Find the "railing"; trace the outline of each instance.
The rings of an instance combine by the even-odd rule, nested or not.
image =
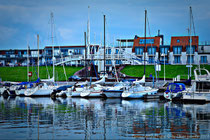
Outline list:
[[[160,52],[160,55],[163,56],[165,55],[166,56],[170,55],[168,53]]]
[[[199,42],[199,45],[210,45],[210,41],[201,41],[203,42]]]
[[[24,57],[25,57],[29,56],[26,54],[21,55]]]
[[[186,64],[194,64],[194,61],[189,62],[187,61],[186,60]]]
[[[207,62],[204,62],[200,60],[200,62],[199,60],[200,64],[208,64],[208,60],[205,61]]]
[[[179,53],[181,54],[175,53],[172,54],[175,56],[181,56],[183,54]]]
[[[181,60],[180,62],[173,61],[173,64],[182,64]]]
[[[193,53],[189,54],[191,53],[186,53],[186,55],[193,55],[191,56],[195,55]]]
[[[148,53],[148,56],[155,56],[157,54]]]

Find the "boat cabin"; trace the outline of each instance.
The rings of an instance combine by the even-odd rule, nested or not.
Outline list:
[[[175,93],[183,91],[186,89],[184,84],[182,83],[169,83],[168,87],[167,88],[166,92],[170,92]]]
[[[210,92],[210,81],[196,81],[196,92]]]

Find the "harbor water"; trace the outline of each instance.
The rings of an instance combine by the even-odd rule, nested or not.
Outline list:
[[[210,104],[184,104],[168,102],[157,100],[150,101],[138,100],[105,99],[95,99],[73,98],[58,98],[54,100],[50,98],[12,97],[4,98],[0,95],[0,139],[138,139],[168,139],[172,138],[177,139],[185,139],[189,138],[196,139],[210,139]]]

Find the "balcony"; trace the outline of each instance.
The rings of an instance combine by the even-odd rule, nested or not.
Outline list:
[[[187,61],[186,64],[190,64],[191,63]],[[194,64],[194,61],[192,61],[191,64]]]
[[[143,54],[134,54],[137,56],[143,56]]]
[[[163,56],[168,56],[169,54],[168,53],[160,52],[160,55]]]
[[[155,56],[157,54],[148,53],[148,56]]]
[[[24,57],[25,57],[29,56],[26,54],[21,55]]]
[[[181,56],[183,54],[179,53],[173,53],[174,56]]]
[[[202,64],[208,64],[208,60],[204,61],[199,61],[201,65]]]
[[[173,61],[173,64],[182,64],[182,62],[180,61]]]
[[[187,56],[192,55],[190,56],[194,56],[194,53],[189,54],[191,53],[186,53]]]

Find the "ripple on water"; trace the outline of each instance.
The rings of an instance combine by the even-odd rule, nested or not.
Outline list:
[[[139,138],[144,139],[144,138],[151,139],[157,138],[158,139],[163,138],[167,139],[172,138],[180,139],[193,138],[209,138],[210,129],[210,120],[209,116],[210,112],[210,104],[201,105],[179,104],[169,103],[171,102],[162,103],[157,101],[151,102],[145,102],[142,100],[130,100],[110,99],[106,100],[96,99],[68,99],[59,99],[59,101],[54,101],[49,98],[25,98],[20,97],[10,100],[6,100],[0,97],[0,131],[1,138],[14,139],[12,138],[23,139],[91,139],[135,139]]]

